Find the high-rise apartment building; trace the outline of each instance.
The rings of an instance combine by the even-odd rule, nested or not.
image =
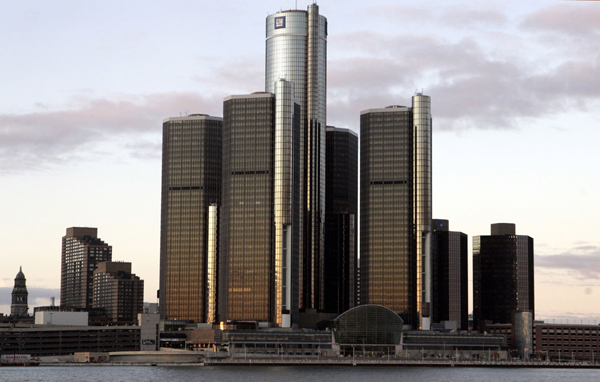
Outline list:
[[[324,311],[332,313],[342,313],[356,305],[358,253],[357,249],[358,215],[358,135],[351,130],[327,126],[326,171],[326,213],[325,236],[324,277],[325,298],[324,303]]]
[[[97,228],[79,227],[72,227],[66,229],[66,234],[62,239],[61,276],[61,296],[60,303],[61,307],[71,307],[76,308],[91,309],[93,305],[93,273],[97,269],[98,263],[112,260],[112,247],[97,237]]]
[[[440,323],[444,321],[455,321],[457,329],[468,330],[468,260],[467,235],[461,232],[449,231],[449,220],[436,219],[432,221],[432,242],[431,246],[432,290],[431,313],[432,323]]]
[[[322,310],[324,306],[324,247],[325,181],[326,107],[326,63],[327,41],[327,19],[319,14],[319,7],[315,4],[311,4],[306,11],[292,10],[279,12],[268,16],[266,20],[266,92],[276,93],[275,87],[278,80],[283,79],[294,83],[294,100],[300,104],[300,132],[299,143],[300,163],[299,184],[300,206],[299,224],[301,238],[300,245],[300,260],[299,301],[301,309],[313,309]]]
[[[11,297],[12,297],[11,308],[11,316],[16,317],[20,317],[28,315],[28,292],[26,286],[26,279],[21,267],[14,281],[14,286]]]
[[[162,170],[160,270],[160,311],[162,319],[173,320],[188,320],[196,322],[206,322],[215,318],[209,315],[210,306],[214,307],[216,303],[207,299],[216,298],[216,294],[210,292],[208,280],[213,280],[216,269],[209,267],[209,227],[216,228],[216,224],[209,224],[209,207],[220,203],[221,195],[221,182],[222,118],[194,114],[187,117],[166,118],[163,122],[163,147]]]
[[[98,309],[103,309],[106,317],[109,322],[120,325],[129,324],[135,325],[137,322],[137,315],[143,311],[143,299],[144,281],[131,272],[131,263],[127,262],[109,262],[100,262],[93,275],[93,308]]]
[[[360,156],[361,170],[361,222],[360,226],[361,248],[361,303],[382,304],[400,315],[406,324],[416,328],[428,329],[430,325],[430,313],[431,291],[430,287],[431,195],[431,120],[430,97],[418,93],[412,99],[412,107],[393,106],[381,109],[370,109],[361,112]]]
[[[299,307],[298,281],[299,277],[299,207],[298,170],[300,157],[298,153],[300,132],[299,125],[300,108],[293,98],[293,82],[278,80],[273,93],[256,93],[248,95],[226,97],[224,104],[223,135],[223,194],[220,227],[219,264],[219,302],[218,309],[220,320],[249,320],[289,327],[298,321]]]
[[[521,235],[516,235],[516,225],[509,223],[491,224],[491,236],[477,236],[473,238],[473,278],[474,328],[481,328],[484,321],[489,321],[493,324],[497,323],[502,324],[511,323],[513,312],[517,311],[535,314],[534,297],[534,242],[532,237]]]

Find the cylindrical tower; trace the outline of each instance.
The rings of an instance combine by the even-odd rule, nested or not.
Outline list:
[[[419,309],[420,329],[428,330],[430,325],[431,281],[431,256],[430,252],[431,242],[432,196],[432,137],[431,100],[429,96],[418,94],[412,97],[413,125],[413,191],[414,219],[416,230],[416,246],[417,284],[416,288],[417,294],[417,309]]]
[[[207,283],[206,281],[207,294],[206,298],[207,304],[206,323],[212,323],[217,321],[217,293],[218,267],[217,269],[218,260],[217,256],[218,252],[218,204],[211,204],[208,208],[208,224],[207,247]]]
[[[300,160],[299,189],[301,200],[301,209],[299,219],[300,236],[303,238],[300,243],[301,278],[300,283],[300,300],[301,308],[322,309],[323,293],[323,261],[325,194],[325,147],[326,125],[326,68],[327,22],[325,17],[319,15],[319,10],[317,4],[311,4],[306,11],[291,10],[281,12],[268,16],[266,22],[266,78],[265,91],[276,94],[275,84],[280,78],[294,83],[294,97],[300,106],[300,139],[299,146]]]
[[[293,134],[294,104],[293,94],[294,86],[292,82],[281,79],[277,83],[276,87],[275,128],[274,210],[275,240],[275,307],[276,323],[282,327],[290,327],[292,322],[291,316],[292,306],[292,241],[293,157],[293,144],[292,140]]]

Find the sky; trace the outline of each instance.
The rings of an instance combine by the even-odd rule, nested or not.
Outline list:
[[[433,133],[433,216],[450,221],[450,229],[473,236],[489,234],[492,222],[516,223],[517,233],[534,237],[536,318],[557,322],[600,322],[600,202],[600,159],[597,148],[600,138],[600,2],[544,0],[463,0],[418,2],[403,0],[320,0],[320,13],[328,18],[328,124],[358,131],[360,110],[408,104],[417,90],[432,97]],[[113,247],[113,260],[132,262],[132,270],[145,281],[145,301],[156,302],[159,268],[160,199],[162,119],[199,112],[222,117],[222,101],[225,96],[264,90],[265,19],[268,14],[292,8],[306,9],[310,1],[111,1],[29,1],[4,3],[0,19],[0,313],[10,313],[10,294],[20,265],[27,278],[30,310],[60,296],[61,238],[71,226],[98,227],[98,236]]]

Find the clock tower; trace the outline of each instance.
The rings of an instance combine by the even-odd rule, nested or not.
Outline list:
[[[28,292],[26,286],[26,279],[22,271],[22,269],[20,266],[20,270],[15,279],[14,288],[12,292],[11,316],[15,317],[22,316],[26,316],[28,312]]]

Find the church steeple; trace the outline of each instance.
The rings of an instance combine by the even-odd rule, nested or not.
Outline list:
[[[26,279],[21,266],[17,275],[16,275],[14,287],[12,293],[11,316],[17,317],[20,316],[26,316],[28,313],[28,292],[26,286]]]

